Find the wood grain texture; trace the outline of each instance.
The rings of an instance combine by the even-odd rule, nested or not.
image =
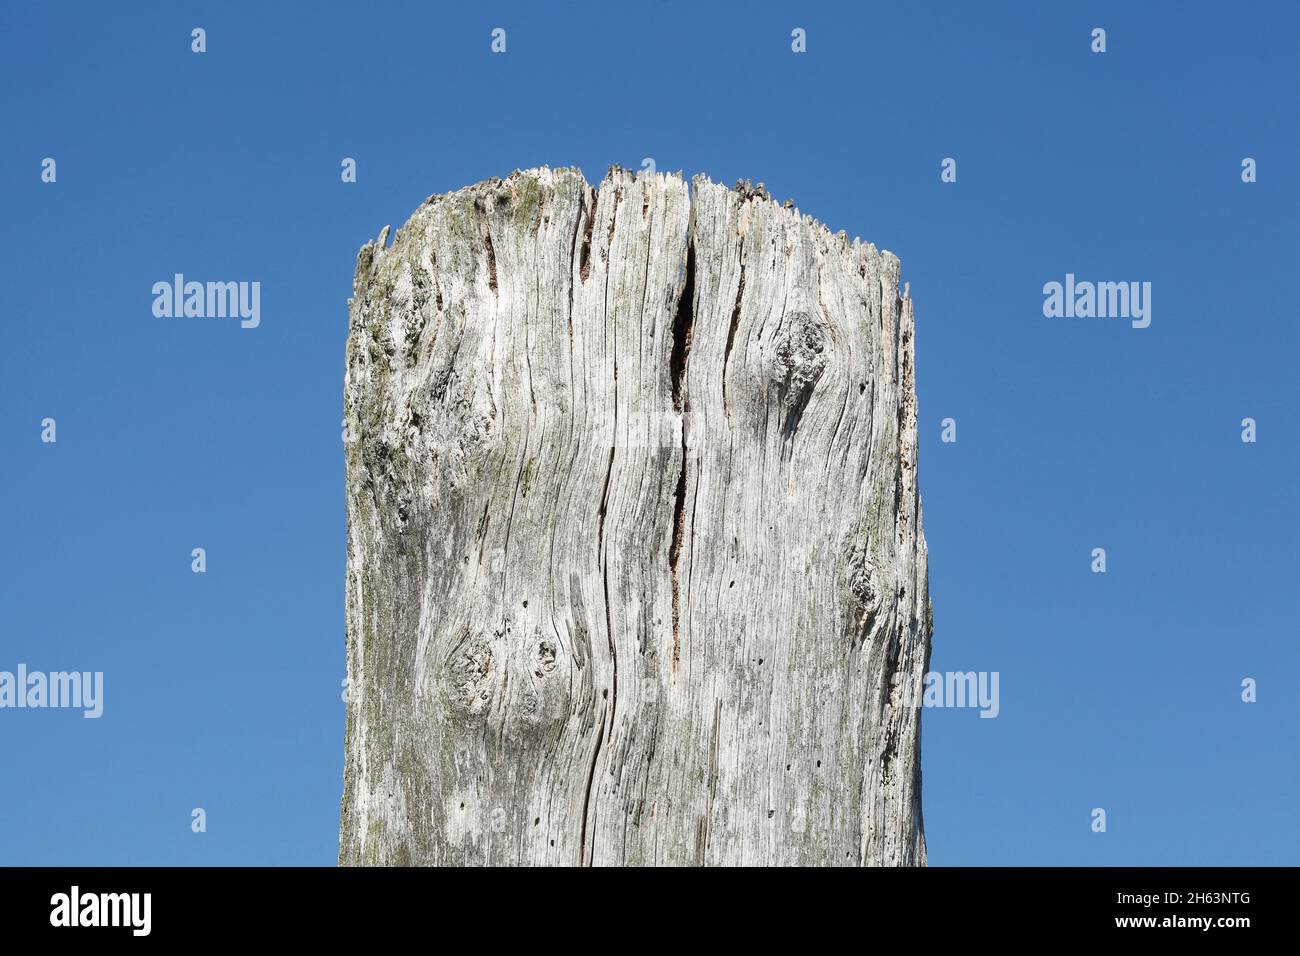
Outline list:
[[[913,311],[894,256],[830,231],[752,188],[613,169],[596,190],[575,169],[531,170],[427,200],[388,244],[387,230],[360,251],[351,303],[345,390],[348,538],[346,615],[349,689],[340,855],[341,864],[923,864],[918,709],[902,698],[928,668],[930,614],[916,465]]]

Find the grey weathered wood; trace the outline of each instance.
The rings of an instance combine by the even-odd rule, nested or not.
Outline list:
[[[574,169],[535,169],[427,200],[387,246],[387,230],[360,251],[351,303],[346,377],[348,706],[341,864],[921,864],[926,860],[920,808],[919,712],[902,690],[919,684],[930,654],[927,567],[917,484],[912,309],[894,255],[836,234],[752,188],[613,169],[596,191]]]

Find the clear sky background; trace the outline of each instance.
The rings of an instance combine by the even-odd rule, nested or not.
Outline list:
[[[1300,256],[1298,6],[1292,3],[533,3],[5,3],[0,9],[0,257],[4,273],[0,385],[0,669],[105,671],[105,716],[88,721],[75,711],[0,710],[0,864],[332,864],[336,858],[343,747],[345,517],[341,401],[348,300],[357,248],[433,194],[536,165],[578,165],[594,183],[611,163],[763,181],[776,198],[899,255],[916,304],[921,480],[935,622],[933,669],[1000,671],[1000,716],[929,708],[923,718],[924,819],[932,864],[1294,864],[1300,862],[1298,398],[1297,266]],[[194,279],[261,281],[261,327],[243,331],[234,320],[155,319],[151,286],[179,271]],[[1152,282],[1152,323],[1043,317],[1042,285],[1070,272],[1082,279]],[[1092,548],[1107,549],[1108,573],[1090,573]],[[492,28],[507,29],[507,53],[489,52]],[[39,441],[44,417],[57,419],[57,445]],[[1242,678],[1258,680],[1258,703],[1240,701]],[[193,547],[207,549],[207,574],[190,572]],[[190,52],[193,27],[206,28],[208,53]],[[358,182],[340,182],[342,158],[357,159]],[[40,182],[42,158],[57,159],[57,183]],[[958,442],[939,441],[944,417],[958,420]],[[958,160],[957,183],[939,181],[944,157]],[[1107,29],[1107,53],[1089,52],[1095,26]],[[1092,807],[1106,808],[1107,833],[1090,831]],[[1258,420],[1258,442],[1240,441],[1245,416]],[[1258,183],[1240,181],[1246,156],[1258,160]],[[807,53],[790,51],[793,28],[807,29]],[[190,832],[194,807],[207,810],[207,833]]]

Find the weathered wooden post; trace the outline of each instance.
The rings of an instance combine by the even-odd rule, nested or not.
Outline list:
[[[536,169],[427,200],[388,245],[387,229],[359,254],[350,313],[346,382],[348,711],[340,863],[358,864],[923,864],[917,688],[930,655],[927,562],[917,487],[912,302],[898,291],[899,260],[775,204],[761,189],[613,169],[595,191],[575,169]]]

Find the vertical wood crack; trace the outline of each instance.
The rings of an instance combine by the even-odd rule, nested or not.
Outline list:
[[[693,231],[688,235],[685,277],[673,328],[673,346],[670,362],[674,408],[682,415],[681,432],[681,464],[674,496],[674,512],[669,559],[672,591],[672,627],[673,631],[672,668],[675,673],[680,662],[682,609],[680,563],[685,529],[685,503],[687,482],[689,401],[687,371],[695,318],[694,296],[695,276],[695,249]]]
[[[735,336],[738,328],[745,285],[744,240],[742,236],[739,246],[739,276],[737,293],[732,313],[725,346],[722,374],[722,400],[724,413],[729,414],[729,406],[727,398],[727,374],[730,356],[733,349]]]
[[[589,859],[586,852],[588,825],[588,818],[595,777],[596,768],[604,737],[606,722],[606,712],[602,709],[601,725],[596,738],[591,762],[589,767],[583,807],[581,835],[580,841],[578,865],[590,865],[594,860],[594,842],[592,855]],[[594,826],[594,814],[592,820]]]

